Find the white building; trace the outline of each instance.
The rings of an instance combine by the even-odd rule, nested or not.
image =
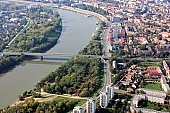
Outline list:
[[[161,80],[160,81],[162,88],[167,94],[168,95],[170,95],[170,88],[168,83],[166,82],[169,82],[167,78],[163,75],[162,77],[161,75]]]
[[[78,106],[76,108],[75,106],[72,113],[84,113],[84,109],[82,107]]]
[[[108,94],[108,98],[111,99],[114,97],[114,85],[112,84],[106,86],[106,91]]]
[[[108,105],[109,101],[109,97],[107,92],[102,92],[100,95],[100,105],[102,108],[106,108]]]
[[[117,69],[117,64],[115,60],[112,62],[113,69]]]
[[[89,99],[86,103],[86,113],[95,113],[96,109],[96,101],[91,99]]]

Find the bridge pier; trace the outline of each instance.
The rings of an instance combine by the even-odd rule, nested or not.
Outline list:
[[[43,60],[43,56],[40,56],[40,59]]]

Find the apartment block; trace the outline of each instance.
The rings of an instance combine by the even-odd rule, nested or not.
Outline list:
[[[106,86],[106,91],[108,94],[108,98],[111,99],[114,97],[114,85],[112,84]]]
[[[168,77],[169,79],[170,77],[170,60],[164,60],[163,62],[163,66],[166,72],[166,74]]]
[[[95,113],[96,109],[96,100],[89,99],[86,103],[86,113]]]
[[[101,92],[100,97],[100,105],[102,108],[106,108],[108,106],[109,100],[109,96],[107,92]]]
[[[82,107],[78,106],[74,107],[74,108],[72,113],[84,113],[84,109]]]
[[[169,84],[169,80],[163,75],[162,77],[161,75],[161,80],[160,80],[162,88],[167,94],[168,95],[170,95],[170,88],[168,82]]]

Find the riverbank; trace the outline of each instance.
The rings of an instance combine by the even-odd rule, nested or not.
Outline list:
[[[70,11],[65,11],[58,9],[63,12],[60,14],[64,14],[65,16],[62,16],[64,21],[64,32],[63,32],[61,37],[55,49],[50,50],[49,52],[63,52],[68,53],[68,52],[72,53],[76,52],[76,54],[80,48],[83,48],[84,44],[88,43],[89,39],[91,39],[91,33],[95,32],[96,26],[94,23],[97,21],[93,19],[95,18],[87,18],[77,13],[74,13]],[[26,72],[26,74],[21,72],[24,69],[22,68],[18,68],[16,69],[20,72],[17,75],[27,76],[35,76],[36,74],[36,77],[42,74],[42,76],[47,74],[42,72],[34,73],[35,74],[30,73],[27,75],[27,72],[31,72],[30,69],[30,68],[27,63],[27,66],[24,66],[24,68],[27,67],[29,68],[28,70]],[[31,86],[27,84],[26,88],[25,86],[21,84],[22,87],[20,91],[18,92],[25,91],[22,88],[28,89],[33,86]],[[31,85],[35,83],[35,81],[31,82],[32,80],[27,79],[30,83]],[[84,34],[80,32],[84,30],[88,33]],[[12,87],[16,85],[10,85],[11,89],[16,89],[17,91],[17,89]],[[19,76],[20,80],[24,81],[23,77]],[[37,69],[35,66],[31,65],[31,67],[34,67],[34,69],[39,70],[41,69]],[[78,31],[72,31],[70,30],[73,29],[78,29]],[[15,96],[16,98],[16,94],[17,95],[22,93],[13,93]],[[4,91],[1,91],[5,93],[3,94],[9,94],[6,92],[7,90]],[[13,72],[13,76],[15,76],[15,78],[19,78],[14,74]],[[5,85],[0,85],[3,86],[8,86],[7,82]],[[79,21],[78,23],[77,19],[81,19],[80,23]],[[41,67],[42,69],[40,70],[47,70],[42,67]],[[8,82],[11,82],[11,84],[14,82],[9,81],[9,78],[8,78]],[[73,43],[73,45],[71,44],[66,43],[66,42]],[[75,49],[71,49],[71,47],[77,48]],[[77,18],[73,18],[70,16],[73,16]],[[6,101],[2,99],[1,97],[1,101]],[[66,16],[67,15],[68,15],[68,13],[72,15]],[[65,19],[65,18],[69,18],[70,19]],[[71,32],[68,33],[68,31],[71,31]],[[75,38],[75,37],[79,37],[80,38]],[[8,76],[5,76],[6,79]],[[37,80],[35,78],[35,77],[33,79]],[[0,80],[4,80],[4,78]],[[19,81],[16,83],[20,83]],[[67,24],[70,23],[71,21],[71,24]],[[79,26],[75,25],[78,24]],[[37,81],[40,80],[39,78]],[[76,21],[76,22],[73,21],[77,20]],[[90,21],[91,23],[91,24],[89,23]],[[68,39],[72,38],[71,39],[71,40]],[[84,41],[81,41],[82,39]],[[14,78],[13,81],[15,81]],[[2,82],[1,82],[2,84],[4,83]],[[70,27],[73,26],[75,27]],[[78,41],[73,41],[76,40]],[[70,48],[69,50],[67,49]],[[47,68],[50,66],[46,67]],[[63,36],[64,34],[64,38]],[[81,36],[81,40],[80,39]],[[62,44],[63,46],[61,46]],[[62,47],[64,46],[64,48]],[[57,46],[57,50],[56,48]],[[79,49],[77,49],[78,47]],[[39,67],[38,65],[37,67]],[[6,97],[8,97],[7,95]],[[77,16],[78,15],[80,16]],[[68,21],[65,21],[66,20]],[[87,21],[84,21],[85,20]],[[94,21],[91,21],[92,20]],[[83,26],[85,27],[82,27]],[[77,34],[78,33],[80,34]],[[66,37],[68,38],[65,38]]]
[[[71,7],[67,6],[62,6],[59,8],[66,10],[72,11],[86,15],[89,15],[94,17],[100,20],[101,21],[107,22],[108,21],[107,18],[102,15],[101,15],[97,13],[86,10],[85,10],[78,8]]]
[[[17,105],[15,104],[19,102],[17,101],[12,105]],[[56,95],[51,94],[55,97]],[[87,14],[87,13],[83,13],[86,14]],[[75,11],[75,10],[74,9],[74,11]],[[88,13],[88,14],[89,14],[90,13]]]
[[[28,91],[34,88],[34,84],[46,75],[56,69],[58,66],[55,65],[51,63],[50,64],[33,62],[36,61],[41,62],[40,59],[36,59],[36,60],[19,65],[15,68],[9,72],[4,74],[5,75],[0,78],[0,85],[4,87],[0,88],[1,93],[0,94],[0,104],[1,102],[0,108],[4,108],[5,107],[12,104],[17,99],[17,95],[22,93],[26,90]],[[58,9],[57,10],[61,16],[63,23],[63,29],[60,37],[55,47],[51,48],[47,53],[57,53],[55,52],[64,53],[70,53],[75,54],[79,52],[79,50],[85,47],[91,39],[91,34],[96,31],[96,27],[100,27],[99,26],[95,24],[97,20],[94,18],[88,18],[78,13],[66,10]],[[50,56],[46,56],[45,58],[44,56],[43,62],[63,62],[63,60],[55,57]],[[86,31],[86,33],[83,32]]]

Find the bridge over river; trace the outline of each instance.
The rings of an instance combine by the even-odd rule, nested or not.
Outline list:
[[[20,56],[21,55],[30,56],[41,57],[39,58],[43,59],[43,56],[50,56],[65,57],[72,57],[76,56],[83,57],[92,57],[106,59],[110,58],[107,56],[101,55],[103,56],[97,55],[87,55],[79,54],[65,53],[36,53],[22,52],[3,52],[2,51],[1,56]]]

